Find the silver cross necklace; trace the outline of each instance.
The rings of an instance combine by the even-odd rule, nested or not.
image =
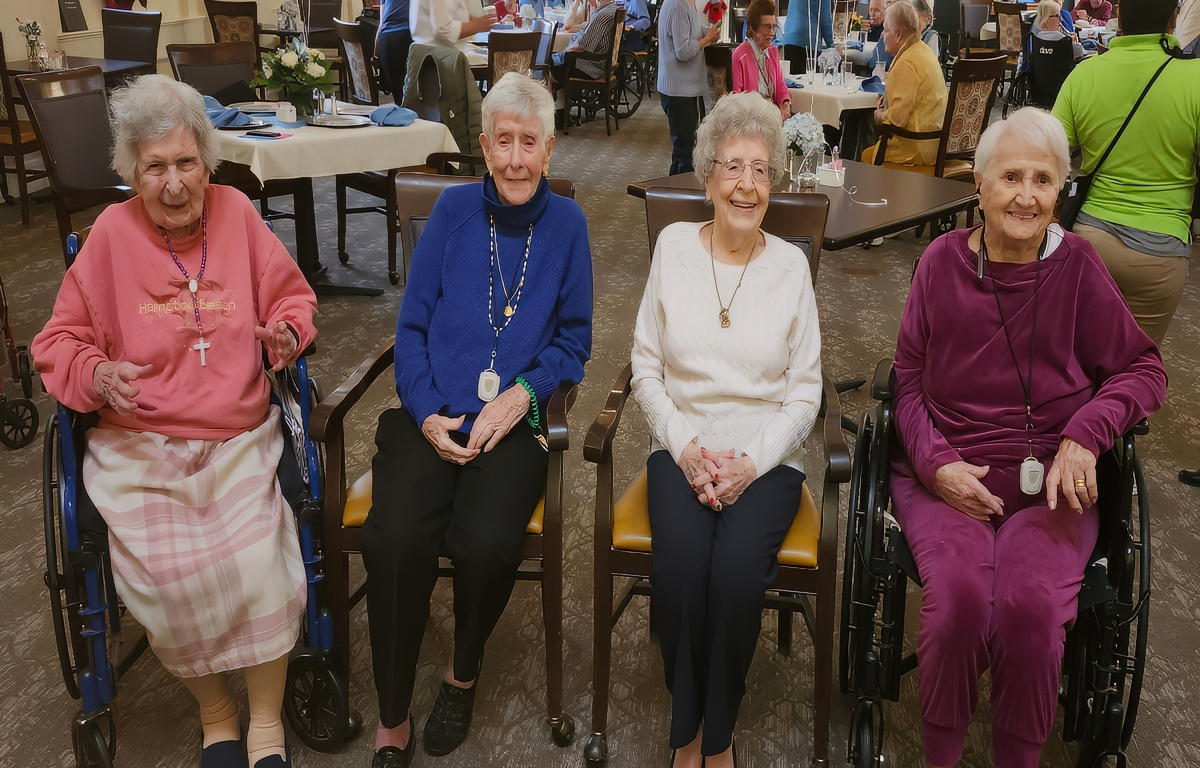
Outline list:
[[[165,229],[159,227],[167,248],[176,265],[188,282],[187,286],[191,295],[194,318],[199,337],[198,342],[192,346],[193,350],[200,351],[200,367],[206,367],[206,352],[212,345],[205,340],[198,306],[197,291],[206,268],[207,248],[207,211],[206,206],[202,208],[201,223],[202,247],[201,263],[197,274],[194,278],[190,276],[175,252]]]

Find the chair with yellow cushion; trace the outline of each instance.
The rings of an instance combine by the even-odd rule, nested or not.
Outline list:
[[[631,390],[632,369],[628,363],[617,377],[603,407],[585,437],[584,458],[597,465],[595,528],[593,698],[591,734],[583,752],[590,767],[606,761],[608,754],[606,735],[610,681],[612,631],[634,595],[651,595],[649,580],[653,568],[645,466],[620,495],[615,492],[613,443]],[[831,380],[823,379],[822,433],[825,459],[821,502],[819,507],[806,486],[796,515],[779,554],[779,569],[765,606],[778,611],[778,642],[782,653],[790,653],[792,613],[799,611],[814,643],[814,760],[821,764],[827,759],[833,671],[837,552],[840,485],[850,479],[850,455],[840,428],[840,406]],[[810,272],[815,283],[828,206],[828,197],[808,194],[773,194],[762,229],[804,248],[809,254]],[[712,218],[712,207],[705,203],[703,191],[651,187],[646,194],[647,225],[652,247],[663,227],[675,221],[705,221]],[[614,589],[619,578],[632,579],[614,602]]]
[[[372,474],[370,470],[351,482],[347,474],[346,417],[379,377],[393,370],[394,341],[387,341],[314,409],[310,422],[310,435],[323,449],[326,470],[321,549],[324,559],[324,586],[333,626],[332,665],[342,681],[349,680],[350,611],[365,595],[366,581],[351,590],[349,556],[362,552],[362,528],[372,504]],[[577,387],[564,384],[556,391],[543,410],[549,452],[546,491],[532,515],[526,530],[518,579],[540,581],[546,650],[547,720],[554,742],[563,748],[570,743],[576,724],[562,708],[562,570],[563,456],[568,447],[567,415],[575,400]],[[478,177],[451,177],[426,174],[399,174],[395,184],[403,234],[413,248],[440,193],[449,186],[480,181]],[[552,190],[574,198],[574,185],[566,179],[551,179]],[[454,572],[447,559],[442,559],[441,576],[449,576]]]

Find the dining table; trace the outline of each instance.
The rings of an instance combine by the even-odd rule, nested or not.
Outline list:
[[[153,74],[156,70],[155,64],[139,61],[66,55],[63,69],[75,69],[95,66],[100,68],[105,79],[106,87],[111,90],[127,78],[144,74]],[[40,74],[43,70],[26,59],[10,61],[5,63],[9,76]]]
[[[977,192],[973,184],[844,160],[845,178],[842,186],[817,185],[813,192],[828,196],[830,205],[822,246],[823,250],[836,251],[867,243],[876,238],[901,232],[938,218],[963,211],[977,204]],[[693,173],[655,178],[631,184],[626,188],[629,195],[644,199],[646,189],[657,186],[699,190],[702,186]],[[772,194],[801,192],[790,178],[785,177],[773,186]]]
[[[518,29],[510,26],[502,28],[500,27],[493,28],[490,32],[486,31],[478,33],[473,36],[472,41],[475,45],[486,48],[491,34],[504,34],[508,33],[532,31],[522,28]],[[572,34],[564,31],[560,28],[556,33],[552,48],[552,52],[559,52],[566,48],[569,44]]]
[[[789,87],[793,114],[811,111],[822,124],[837,128],[841,126],[843,110],[873,109],[878,105],[880,94],[859,90],[864,78],[852,76],[850,85],[824,85],[821,73],[814,73],[814,81],[810,83],[806,75],[794,75],[790,79],[801,87]]]
[[[219,130],[218,156],[222,161],[244,165],[261,182],[286,179],[297,182],[294,202],[297,262],[318,295],[382,295],[382,289],[331,285],[327,279],[327,268],[320,262],[312,182],[314,178],[375,171],[389,171],[412,166],[423,166],[428,155],[437,152],[457,153],[459,149],[446,124],[418,119],[407,127],[367,125],[350,128],[336,128],[279,122],[274,115],[247,108],[249,114],[268,125],[267,129],[280,134],[277,138],[264,138],[247,135],[246,130]],[[359,117],[368,109],[339,104],[339,112]]]

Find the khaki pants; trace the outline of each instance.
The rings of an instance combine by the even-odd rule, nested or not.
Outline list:
[[[1077,224],[1074,231],[1092,244],[1109,270],[1137,323],[1157,345],[1161,346],[1174,313],[1180,301],[1189,271],[1189,259],[1181,257],[1163,257],[1144,254],[1128,246],[1117,237],[1101,229],[1083,224]]]

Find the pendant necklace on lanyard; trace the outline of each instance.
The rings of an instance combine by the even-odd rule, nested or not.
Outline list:
[[[534,224],[530,224],[518,281],[510,294],[505,284],[503,272],[499,257],[494,217],[489,216],[490,252],[488,322],[495,333],[495,337],[488,368],[481,372],[478,380],[477,395],[482,402],[490,402],[498,396],[501,380],[494,368],[500,334],[512,320],[522,294],[529,257]],[[494,289],[494,275],[499,274],[504,302],[503,319],[498,326],[493,318],[493,310],[496,304]]]
[[[1041,262],[1047,242],[1045,237],[1037,253],[1029,349],[1029,375],[1027,380],[1021,369],[1001,306],[995,280],[990,274],[990,266],[988,275],[1004,335],[1021,384],[1025,400],[1026,432],[1028,447],[1028,457],[1021,463],[1019,477],[1021,491],[1027,495],[1035,495],[1041,491],[1045,472],[1044,466],[1033,454],[1032,392],[1034,363],[1034,344],[1036,337],[1036,326]],[[980,238],[980,264],[988,264],[985,240],[985,232],[981,227]]]

